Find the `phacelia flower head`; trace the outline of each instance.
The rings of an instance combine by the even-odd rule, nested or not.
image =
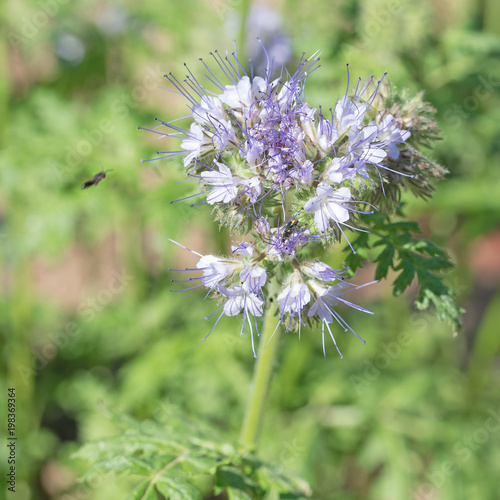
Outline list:
[[[279,311],[278,322],[288,331],[298,331],[316,321],[322,325],[323,341],[325,325],[335,343],[331,329],[334,322],[343,329],[349,329],[336,310],[339,304],[370,312],[343,299],[344,290],[356,287],[345,281],[347,270],[335,271],[327,264],[310,258],[345,239],[345,229],[362,230],[359,219],[361,214],[371,214],[376,208],[368,202],[383,193],[389,175],[395,175],[395,160],[401,159],[400,151],[411,134],[390,112],[376,110],[375,102],[380,83],[371,78],[359,79],[353,91],[349,89],[325,108],[310,107],[305,97],[305,82],[319,67],[319,56],[302,57],[293,73],[282,70],[280,76],[272,80],[273,61],[269,59],[265,74],[254,75],[251,66],[248,71],[235,50],[231,55],[211,54],[215,63],[214,68],[202,61],[209,84],[208,88],[189,71],[183,83],[170,74],[166,76],[177,92],[187,100],[192,121],[185,130],[175,121],[158,120],[160,124],[153,132],[180,140],[180,150],[162,154],[159,158],[181,156],[189,178],[200,181],[197,195],[212,207],[215,219],[233,234],[247,234],[245,241],[233,242],[229,258],[201,254],[197,267],[202,275],[186,281],[196,281],[223,304],[214,312],[219,315],[211,331],[223,316],[243,315],[242,334],[246,326],[258,335],[258,320],[274,301]]]

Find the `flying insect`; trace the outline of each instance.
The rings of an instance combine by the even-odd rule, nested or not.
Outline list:
[[[102,165],[101,166],[102,171],[94,175],[93,179],[88,181],[83,184],[82,183],[81,189],[85,189],[98,184],[106,177],[106,173],[113,170],[114,169],[111,169],[104,171]]]

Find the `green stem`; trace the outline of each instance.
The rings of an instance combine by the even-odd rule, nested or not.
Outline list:
[[[278,350],[281,328],[275,328],[279,317],[274,314],[277,310],[278,306],[275,300],[266,312],[263,329],[260,339],[257,360],[255,364],[254,372],[240,436],[240,445],[245,451],[254,452],[257,448],[258,441],[260,434],[264,413],[265,402]],[[274,337],[269,341],[275,330]]]

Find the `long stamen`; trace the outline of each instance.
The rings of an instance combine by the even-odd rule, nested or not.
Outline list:
[[[203,318],[206,320],[210,319],[213,316],[223,308],[225,304],[222,305],[213,313],[207,317]]]
[[[343,359],[343,356],[340,350],[339,349],[333,334],[331,331],[330,327],[328,323],[326,323],[326,326],[329,332],[333,342],[339,354],[341,359]],[[322,322],[325,324],[325,321]]]
[[[202,337],[202,341],[205,341],[210,335],[217,325],[219,321],[224,314],[224,312],[220,314],[220,315],[217,319],[215,323],[212,327],[208,334],[203,338]]]
[[[200,287],[205,286],[202,284],[201,284],[191,287],[179,290],[169,290],[170,292],[175,293],[186,291],[192,290]]]
[[[191,252],[201,257],[203,257],[203,255],[193,250],[192,250],[170,238],[167,238],[168,240],[182,248]]]
[[[200,192],[180,199],[170,201],[169,203],[172,204],[177,202],[182,201],[198,196],[202,194],[204,194],[204,192]]]

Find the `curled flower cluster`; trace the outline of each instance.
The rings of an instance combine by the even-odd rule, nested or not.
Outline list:
[[[280,77],[271,82],[272,62],[268,60],[266,75],[261,78],[245,71],[235,51],[231,57],[212,54],[225,83],[202,61],[215,91],[208,91],[190,72],[182,84],[170,74],[166,76],[181,95],[188,100],[192,118],[189,129],[180,128],[176,122],[163,122],[151,132],[181,139],[181,151],[159,153],[161,158],[182,155],[188,177],[199,181],[200,191],[192,196],[203,196],[205,202],[213,207],[216,220],[228,227],[232,233],[249,234],[252,240],[233,244],[231,258],[197,254],[200,258],[196,268],[202,275],[187,281],[198,281],[223,303],[212,316],[217,316],[211,333],[223,315],[243,315],[242,334],[249,327],[255,356],[254,331],[259,334],[257,318],[263,315],[267,303],[276,299],[279,309],[278,324],[299,332],[305,324],[321,323],[325,350],[325,326],[338,350],[330,325],[337,323],[346,331],[351,329],[335,309],[340,302],[363,312],[371,312],[344,299],[344,292],[358,287],[346,281],[346,270],[334,270],[325,263],[311,257],[311,253],[320,246],[328,247],[344,238],[355,252],[345,235],[344,228],[362,230],[359,226],[359,214],[373,213],[376,208],[371,202],[378,199],[394,176],[413,177],[401,153],[412,149],[405,145],[411,134],[400,117],[390,114],[379,97],[382,81],[358,80],[353,92],[348,89],[326,114],[306,103],[304,89],[307,77],[318,68],[319,57],[302,58],[295,73],[291,75],[283,71]],[[269,291],[271,279],[282,287],[277,293]]]

